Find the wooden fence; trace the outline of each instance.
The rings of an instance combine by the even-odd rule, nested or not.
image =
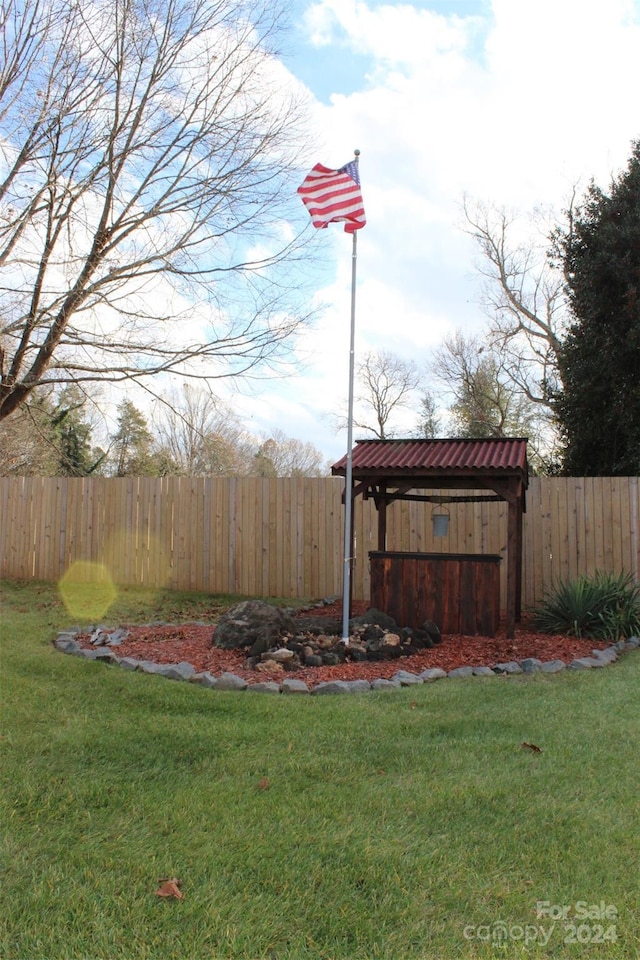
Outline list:
[[[75,562],[85,571],[108,570],[114,583],[263,596],[294,597],[324,597],[341,593],[343,572],[343,481],[337,478],[309,479],[126,478],[118,479],[0,478],[0,577],[57,581]],[[524,531],[523,604],[533,605],[553,582],[596,570],[628,571],[638,578],[640,566],[640,506],[638,478],[533,478],[528,489]],[[430,504],[398,502],[389,507],[387,550],[506,554],[507,527],[504,503],[452,503],[448,536],[434,539]],[[355,509],[356,558],[353,577],[354,598],[369,598],[369,551],[377,549],[377,518],[373,502],[357,499]],[[504,603],[506,563],[501,564],[501,590]]]

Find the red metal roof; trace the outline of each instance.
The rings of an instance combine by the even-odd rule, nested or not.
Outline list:
[[[423,439],[367,440],[357,441],[352,451],[352,468],[354,472],[392,471],[396,473],[407,472],[414,475],[418,473],[490,473],[520,473],[527,477],[526,438],[496,438],[492,439]],[[347,459],[346,455],[332,466],[332,474],[345,474]]]

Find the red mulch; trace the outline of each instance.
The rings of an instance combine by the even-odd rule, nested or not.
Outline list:
[[[440,644],[411,656],[388,661],[348,662],[334,666],[316,667],[302,667],[297,670],[284,672],[276,667],[267,673],[243,668],[247,652],[240,650],[223,650],[211,646],[213,626],[186,624],[171,626],[127,626],[130,637],[115,649],[118,656],[149,660],[159,663],[189,662],[200,672],[208,671],[215,676],[229,670],[251,683],[270,679],[297,678],[311,684],[332,680],[391,678],[401,669],[418,674],[426,668],[439,667],[448,671],[460,666],[493,666],[498,663],[536,657],[542,661],[560,659],[569,662],[577,657],[590,656],[593,649],[603,649],[609,644],[559,635],[538,634],[528,629],[525,619],[516,628],[516,638],[511,640],[505,638],[503,625],[495,637],[445,635]],[[310,611],[314,615],[341,616],[341,602]],[[358,615],[366,611],[367,603],[353,604],[353,614]]]

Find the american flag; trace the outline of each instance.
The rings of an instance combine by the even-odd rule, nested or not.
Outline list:
[[[321,164],[315,165],[297,191],[311,216],[313,225],[317,228],[326,228],[330,222],[345,221],[345,232],[352,233],[366,225],[366,220],[361,191],[357,161],[352,161],[337,170],[327,168]]]

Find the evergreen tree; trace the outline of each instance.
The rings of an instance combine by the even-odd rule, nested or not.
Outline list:
[[[114,474],[119,477],[128,476],[154,475],[158,472],[153,461],[151,452],[152,442],[152,436],[144,416],[129,400],[123,399],[118,407],[117,431],[112,436],[111,460]]]
[[[613,180],[608,194],[592,183],[568,230],[555,236],[555,249],[562,262],[574,320],[561,347],[559,357],[564,389],[556,400],[556,412],[566,446],[563,470],[568,475],[637,475],[640,471],[640,145],[639,141],[634,144],[627,170]]]
[[[62,390],[50,420],[53,436],[53,443],[56,453],[56,462],[53,474],[60,476],[84,477],[96,474],[104,461],[105,452],[93,445],[93,426],[86,416],[86,399],[78,387],[72,385]]]

